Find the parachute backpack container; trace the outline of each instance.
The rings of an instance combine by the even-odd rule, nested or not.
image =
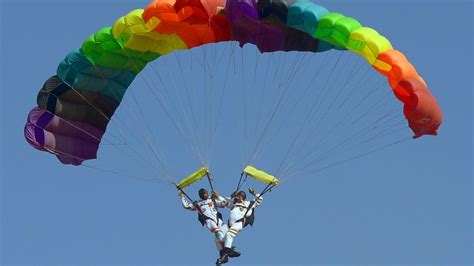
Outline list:
[[[247,166],[246,168],[245,166],[244,173],[245,173],[249,176],[250,176],[256,180],[265,183],[269,185],[276,186],[279,184],[279,180],[275,177],[261,170],[256,169],[256,168],[251,166]]]
[[[181,190],[198,181],[204,177],[208,175],[208,170],[206,167],[202,167],[200,168],[188,176],[183,179],[177,184],[177,188],[181,189]]]

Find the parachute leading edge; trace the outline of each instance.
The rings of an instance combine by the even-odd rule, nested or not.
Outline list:
[[[177,186],[179,189],[183,189],[188,186],[198,181],[204,177],[208,174],[208,170],[206,167],[202,167],[200,168],[191,174],[180,181],[177,185]]]
[[[279,181],[277,178],[263,171],[257,169],[251,166],[247,166],[244,170],[245,173],[250,176],[257,180],[267,184],[278,185]]]

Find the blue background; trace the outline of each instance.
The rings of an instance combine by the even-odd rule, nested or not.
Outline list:
[[[289,181],[267,196],[259,211],[255,226],[239,235],[235,243],[244,254],[231,265],[300,265],[472,265],[472,210],[473,144],[472,140],[473,4],[469,1],[319,1],[324,7],[356,18],[387,36],[398,50],[403,51],[428,83],[444,112],[444,121],[438,137],[427,137],[404,143],[329,170],[315,177],[306,176]],[[54,73],[58,63],[71,50],[78,47],[90,34],[102,27],[108,26],[132,9],[146,6],[147,2],[111,1],[2,1],[1,6],[1,173],[1,264],[8,265],[122,264],[126,265],[157,264],[208,265],[214,262],[216,255],[209,233],[198,225],[194,214],[182,211],[173,188],[115,176],[89,169],[61,165],[53,156],[33,150],[25,141],[22,132],[27,113],[35,103],[36,94],[44,80]],[[235,144],[218,148],[223,156],[213,162],[217,185],[221,191],[230,191],[235,182],[233,165]],[[195,161],[171,160],[173,168],[186,167],[178,176],[189,172],[195,165]],[[170,132],[164,137],[173,140]]]

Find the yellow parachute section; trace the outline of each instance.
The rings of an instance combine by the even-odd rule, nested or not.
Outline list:
[[[275,186],[278,185],[279,181],[277,178],[261,170],[256,169],[256,168],[251,166],[247,166],[244,170],[245,173],[250,176],[257,180],[267,184],[271,184]]]
[[[188,186],[198,181],[209,174],[208,170],[206,167],[202,167],[200,168],[188,176],[183,179],[176,185],[178,189],[183,189]]]
[[[152,52],[157,53],[161,56],[176,50],[184,50],[188,48],[184,42],[177,35],[163,34],[152,30],[161,22],[158,18],[154,17],[146,22],[144,20],[142,16],[144,9],[138,9],[130,12],[125,16],[122,17],[115,22],[112,28],[112,32],[115,38],[120,41],[124,48],[126,48],[145,53],[146,52]]]

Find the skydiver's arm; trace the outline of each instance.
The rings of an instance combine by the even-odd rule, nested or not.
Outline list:
[[[221,208],[223,208],[227,206],[229,201],[229,200],[224,197],[219,195],[215,200],[216,207]]]
[[[261,194],[255,194],[255,199],[249,202],[250,201],[245,201],[245,205],[248,206],[248,210],[246,216],[246,217],[250,217],[252,215],[253,211],[256,207],[260,205],[263,199],[260,195]]]
[[[223,207],[227,207],[231,209],[234,207],[233,202],[231,197],[224,197],[224,198],[226,201],[226,205]]]
[[[255,202],[254,203],[252,207],[253,208],[255,208],[261,204],[263,200],[263,197],[259,195],[261,194],[255,194],[255,199],[251,202]]]
[[[181,201],[184,208],[189,210],[191,211],[195,211],[196,209],[196,207],[191,203],[187,201],[185,197],[181,197]]]
[[[250,187],[249,190],[250,193],[254,196],[255,196],[255,198],[251,203],[252,206],[251,207],[252,209],[260,205],[263,200],[262,196],[259,195],[261,194],[256,193],[254,189]]]

